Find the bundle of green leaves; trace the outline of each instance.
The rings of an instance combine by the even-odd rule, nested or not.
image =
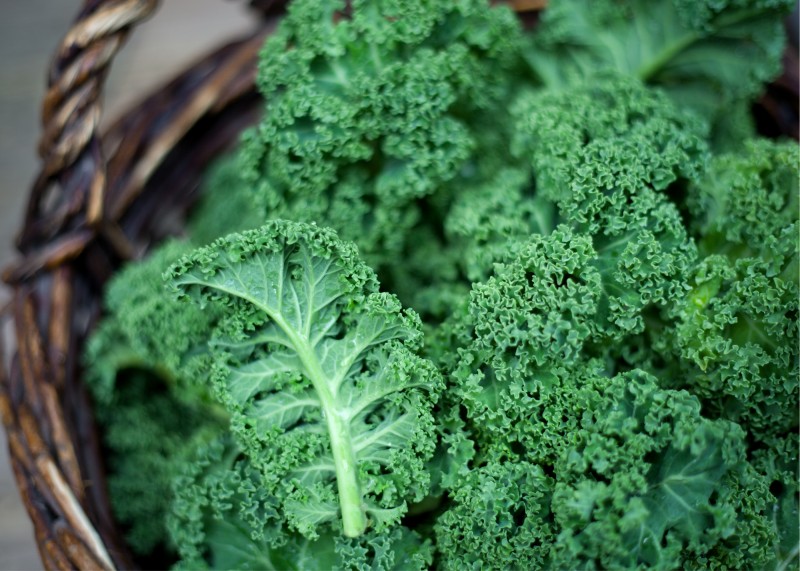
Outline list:
[[[260,55],[259,86],[265,101],[264,118],[209,172],[202,201],[188,219],[188,237],[157,247],[148,257],[121,270],[107,287],[105,316],[88,344],[85,363],[104,437],[112,505],[132,548],[145,560],[186,568],[255,569],[787,569],[798,558],[798,318],[800,234],[797,142],[760,139],[747,108],[777,69],[783,44],[781,23],[793,0],[552,0],[535,29],[524,32],[511,10],[480,0],[437,2],[421,0],[296,0]]]

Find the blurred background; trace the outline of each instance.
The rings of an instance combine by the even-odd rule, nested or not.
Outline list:
[[[14,256],[13,241],[19,227],[29,187],[38,167],[36,146],[40,133],[39,108],[45,89],[46,75],[50,58],[82,4],[81,0],[6,0],[2,2],[3,13],[0,22],[0,267],[5,267]],[[244,0],[162,0],[159,10],[154,17],[136,29],[112,67],[105,98],[105,118],[106,122],[214,46],[249,29],[253,23]],[[40,569],[41,564],[32,535],[32,528],[22,504],[9,466],[5,436],[0,437],[0,567],[2,571]],[[8,291],[0,286],[0,307],[10,298]]]

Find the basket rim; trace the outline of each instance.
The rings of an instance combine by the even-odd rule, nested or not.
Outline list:
[[[133,561],[111,517],[89,399],[79,380],[80,342],[99,313],[97,289],[121,260],[141,254],[150,241],[136,238],[137,226],[129,224],[129,205],[148,192],[149,181],[176,166],[170,155],[186,137],[195,137],[204,129],[223,133],[223,141],[205,151],[205,158],[233,137],[213,121],[233,108],[243,112],[253,105],[255,62],[265,36],[271,30],[277,16],[263,19],[253,32],[209,52],[121,116],[102,136],[98,134],[99,103],[87,99],[98,95],[109,64],[133,26],[151,14],[157,0],[96,0],[82,11],[57,52],[43,111],[45,120],[62,121],[58,128],[45,129],[42,148],[43,168],[32,189],[25,225],[18,246],[24,257],[5,270],[4,279],[11,287],[11,298],[0,310],[0,409],[8,443],[12,468],[24,505],[33,524],[36,542],[44,568],[133,568]],[[37,216],[38,203],[50,184],[57,185],[63,196],[40,220]],[[160,154],[144,153],[143,148],[159,145]],[[93,272],[92,280],[82,279],[85,271]],[[111,223],[109,213],[116,213],[119,219]],[[103,151],[111,148],[107,165]],[[275,12],[275,1],[266,6]]]

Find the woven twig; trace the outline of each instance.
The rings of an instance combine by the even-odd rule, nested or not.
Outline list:
[[[121,47],[131,26],[148,16],[156,8],[157,0],[111,0],[103,2],[87,0],[83,11],[60,45],[49,76],[49,86],[42,108],[43,132],[38,151],[43,160],[42,168],[31,194],[24,227],[18,242],[19,249],[25,253],[46,243],[78,221],[92,226],[101,220],[106,184],[105,167],[98,130],[101,113],[100,95],[110,62]],[[47,193],[57,181],[60,191]],[[67,234],[61,240],[68,241],[72,238]]]
[[[18,244],[24,256],[4,272],[4,279],[15,287],[13,300],[0,314],[3,322],[0,405],[9,443],[12,466],[25,505],[32,522],[45,568],[96,568],[131,567],[129,556],[114,527],[105,490],[102,465],[88,401],[77,377],[81,344],[99,310],[99,290],[122,259],[139,253],[162,232],[176,231],[155,224],[169,201],[173,210],[186,209],[207,161],[230,145],[244,126],[254,121],[259,104],[253,90],[256,57],[269,26],[247,39],[227,46],[201,61],[116,123],[102,140],[97,133],[100,114],[99,94],[109,65],[132,25],[153,11],[154,1],[89,1],[58,50],[43,108],[44,133],[40,147],[43,168],[34,186]],[[167,189],[160,183],[147,186],[153,176],[166,183],[173,180],[178,172],[181,180],[163,201]]]
[[[70,424],[63,397],[74,366],[74,350],[70,369],[72,299],[71,269],[64,263],[78,255],[93,237],[90,228],[99,218],[97,204],[102,202],[105,185],[105,169],[97,130],[101,113],[99,97],[110,61],[122,45],[130,27],[150,13],[157,3],[153,0],[88,2],[59,48],[50,73],[48,90],[42,107],[43,133],[39,148],[43,168],[33,188],[18,245],[28,256],[19,269],[6,274],[11,280],[31,275],[34,269],[53,270],[17,287],[12,304],[3,315],[13,315],[17,351],[8,368],[4,362],[1,371],[9,376],[0,393],[0,404],[8,437],[13,469],[34,528],[43,562],[47,567],[114,568],[114,562],[89,515],[98,511],[86,507],[86,487],[75,446],[75,427]],[[126,557],[119,556],[116,562],[126,566]]]

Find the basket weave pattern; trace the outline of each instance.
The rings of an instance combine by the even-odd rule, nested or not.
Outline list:
[[[54,57],[42,110],[41,171],[33,186],[18,243],[21,259],[3,273],[3,279],[13,288],[13,298],[0,314],[0,411],[7,432],[12,466],[24,503],[33,522],[42,562],[47,569],[108,569],[133,567],[130,555],[116,530],[106,495],[100,448],[94,428],[89,399],[80,381],[80,358],[83,341],[100,315],[103,285],[122,261],[141,256],[151,244],[168,235],[179,233],[182,215],[194,198],[201,175],[211,159],[234,144],[241,129],[255,121],[262,106],[253,86],[258,51],[287,0],[251,0],[263,22],[251,36],[223,47],[190,68],[157,93],[144,100],[101,136],[98,130],[101,113],[100,97],[109,66],[132,28],[155,11],[157,0],[84,0],[84,6]],[[776,88],[792,91],[796,118],[797,56],[788,56],[787,70],[794,75]],[[518,0],[509,2],[520,13],[534,13],[546,4],[541,0]],[[778,115],[769,99],[761,104],[767,115]],[[796,120],[787,123],[796,138]]]
[[[253,85],[258,52],[273,22],[267,18],[253,35],[226,46],[191,67],[157,93],[143,101],[101,136],[98,131],[101,114],[100,98],[109,66],[133,27],[154,12],[158,0],[87,0],[70,31],[66,34],[54,58],[42,109],[43,134],[39,148],[42,166],[31,192],[17,246],[22,255],[2,276],[13,289],[13,299],[2,311],[0,366],[0,410],[7,434],[13,472],[34,528],[42,562],[47,569],[106,569],[132,567],[130,557],[114,526],[105,489],[102,464],[88,397],[79,380],[81,346],[99,315],[102,287],[120,262],[143,255],[149,245],[165,235],[179,233],[180,213],[190,204],[205,166],[212,158],[234,143],[239,132],[256,119],[260,106]],[[257,2],[267,16],[281,7],[282,2]]]

